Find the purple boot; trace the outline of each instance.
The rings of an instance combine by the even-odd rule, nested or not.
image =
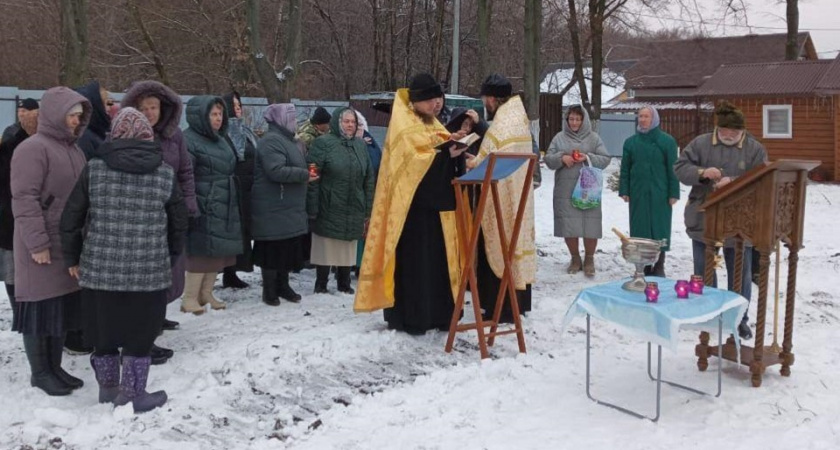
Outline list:
[[[99,385],[99,403],[108,403],[113,402],[119,393],[120,377],[119,354],[101,356],[91,355],[91,365],[94,370],[96,379]]]
[[[123,356],[122,361],[122,379],[119,386],[119,393],[113,402],[117,407],[131,402],[135,413],[145,412],[161,406],[167,402],[167,394],[163,391],[159,391],[152,393],[146,392],[146,387],[151,361],[151,357],[139,357]]]

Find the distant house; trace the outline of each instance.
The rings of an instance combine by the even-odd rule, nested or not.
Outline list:
[[[744,112],[748,131],[764,144],[771,160],[782,159],[812,159],[821,161],[822,165],[812,173],[812,178],[828,180],[840,180],[840,97],[840,56],[833,60],[798,61],[767,63],[725,65],[717,70],[697,91],[698,96],[710,102],[725,99],[733,103]]]

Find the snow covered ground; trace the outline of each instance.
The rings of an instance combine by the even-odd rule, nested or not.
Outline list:
[[[181,321],[181,330],[166,332],[158,343],[176,350],[175,357],[163,366],[153,366],[148,386],[167,391],[171,399],[164,408],[134,416],[129,406],[118,408],[96,404],[97,387],[86,356],[66,356],[64,368],[85,380],[86,386],[69,397],[52,398],[29,386],[29,370],[19,335],[10,332],[10,309],[4,297],[0,305],[0,448],[21,449],[286,449],[552,449],[575,448],[669,449],[689,445],[696,449],[752,448],[840,449],[840,377],[836,373],[840,352],[835,345],[840,317],[838,275],[840,268],[840,239],[835,228],[840,221],[840,186],[811,185],[808,190],[806,248],[801,252],[792,377],[780,377],[777,365],[767,371],[762,388],[751,388],[748,369],[725,362],[723,394],[718,400],[663,386],[662,419],[656,425],[592,403],[584,393],[584,323],[581,318],[561,337],[561,319],[580,288],[628,276],[632,267],[620,258],[618,239],[606,230],[613,226],[627,230],[627,206],[611,192],[604,196],[604,236],[596,261],[598,273],[594,280],[564,274],[568,254],[561,240],[553,236],[552,200],[553,174],[544,168],[543,185],[537,192],[537,245],[540,252],[538,282],[534,288],[534,309],[524,321],[528,354],[518,354],[513,336],[499,337],[490,359],[480,362],[474,334],[460,334],[453,354],[444,353],[445,332],[432,332],[418,338],[387,330],[380,314],[353,315],[351,295],[311,295],[314,275],[309,271],[293,277],[294,286],[305,295],[302,303],[271,308],[260,303],[257,274],[245,276],[253,287],[244,291],[219,290],[219,295],[230,304],[227,310],[196,317],[179,313],[177,302],[169,306],[169,318]],[[655,385],[645,374],[645,344],[631,333],[594,320],[593,325],[593,393],[653,414]],[[710,389],[714,386],[717,361],[712,359],[708,373],[697,372],[693,351],[697,333],[685,331],[677,353],[664,352],[664,377]],[[691,254],[682,219],[684,200],[675,206],[672,250],[668,256],[667,272],[675,277],[691,274]],[[772,314],[768,314],[768,329],[772,330]]]

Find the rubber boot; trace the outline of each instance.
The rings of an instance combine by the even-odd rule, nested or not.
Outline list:
[[[277,271],[274,270],[262,269],[261,273],[262,275],[262,301],[269,306],[276,306],[281,305],[277,291]]]
[[[594,255],[585,255],[584,260],[583,268],[585,276],[589,278],[594,277],[596,272],[594,262]]]
[[[24,347],[31,369],[31,385],[40,389],[51,396],[63,396],[68,395],[73,391],[70,387],[64,383],[52,372],[49,359],[50,353],[48,338],[40,336],[23,334],[23,339]]]
[[[119,354],[101,356],[91,355],[91,365],[94,371],[97,382],[99,386],[99,403],[110,403],[115,400],[120,391],[120,371]]]
[[[302,297],[292,289],[289,283],[289,271],[278,271],[275,285],[277,294],[282,298],[293,303],[298,303],[301,301]]]
[[[168,397],[164,391],[159,391],[152,393],[146,392],[146,386],[151,362],[149,357],[141,357],[123,356],[122,361],[122,378],[119,387],[119,392],[113,402],[117,406],[121,406],[131,402],[135,413],[145,412],[161,406],[166,403]]]
[[[567,269],[567,274],[575,274],[581,271],[582,267],[582,262],[581,258],[579,254],[574,254],[576,255],[572,255],[571,260]]]
[[[202,279],[201,286],[199,293],[199,302],[202,306],[208,304],[209,304],[213,310],[221,310],[226,309],[226,304],[215,297],[213,293],[216,277],[216,273],[205,273]]]
[[[314,291],[316,294],[329,292],[327,288],[330,270],[330,266],[322,266],[318,265],[320,266],[316,266],[316,279]]]
[[[205,311],[203,305],[199,303],[199,296],[201,288],[201,285],[204,274],[202,273],[186,272],[184,292],[182,299],[181,311],[198,315],[202,315]]]
[[[355,292],[351,285],[351,269],[350,265],[345,267],[338,267],[336,273],[336,278],[338,286],[338,291],[343,293],[350,294],[354,294]]]
[[[226,267],[223,272],[223,288],[227,288],[240,289],[248,288],[250,285],[239,278],[234,267]]]
[[[52,371],[59,380],[73,390],[78,389],[84,386],[83,380],[75,377],[66,372],[61,366],[64,346],[64,337],[46,337],[49,343],[49,357],[50,367]]]

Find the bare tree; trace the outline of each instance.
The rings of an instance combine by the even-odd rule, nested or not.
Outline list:
[[[478,83],[480,84],[488,74],[489,62],[489,35],[492,17],[492,0],[478,0],[477,4],[478,12],[477,18],[478,24]]]
[[[89,78],[88,40],[87,0],[61,0],[61,27],[64,52],[58,81],[63,85],[70,86],[77,86],[82,84]]]
[[[151,57],[161,83],[169,86],[170,82],[165,65],[153,37],[149,32],[146,26],[136,0],[128,0],[128,9],[136,26],[137,26],[142,36],[143,40],[151,52]]]
[[[786,60],[797,60],[799,56],[798,34],[799,30],[799,21],[798,0],[786,0],[787,37],[786,46]]]
[[[301,21],[302,9],[301,0],[288,0],[289,10],[288,17],[286,21],[286,31],[285,60],[282,71],[283,77],[281,89],[283,101],[289,101],[296,86],[296,77],[301,57],[301,37],[302,30]]]
[[[525,5],[525,17],[524,68],[525,72],[524,77],[524,98],[528,116],[531,120],[535,120],[539,117],[540,67],[540,42],[542,18],[542,0],[526,0]]]
[[[255,68],[259,79],[269,103],[289,102],[288,97],[284,97],[279,76],[271,65],[262,49],[260,34],[260,4],[259,0],[246,0],[246,12],[248,27],[248,40],[250,48],[250,57]]]

